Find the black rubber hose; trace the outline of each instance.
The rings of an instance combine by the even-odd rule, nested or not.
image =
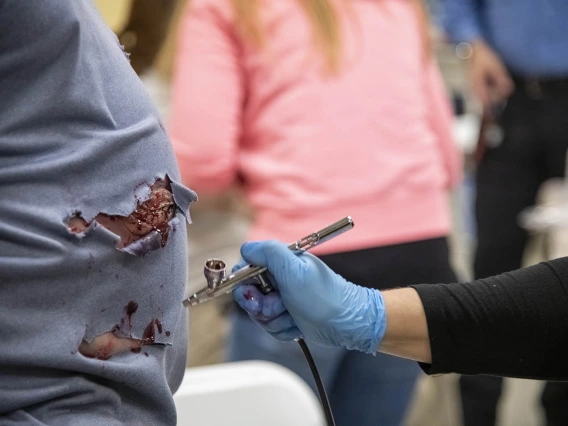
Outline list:
[[[318,391],[322,407],[325,415],[326,421],[328,426],[335,426],[333,415],[327,394],[316,364],[310,351],[306,343],[302,337],[296,340],[300,346],[304,354],[309,366],[315,381]]]

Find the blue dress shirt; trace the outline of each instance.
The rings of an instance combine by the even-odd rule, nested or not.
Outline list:
[[[442,21],[447,34],[456,42],[468,42],[478,39],[483,39],[493,47],[513,73],[527,77],[555,78],[568,77],[568,0],[444,0]]]

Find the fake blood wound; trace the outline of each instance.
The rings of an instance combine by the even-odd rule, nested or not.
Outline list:
[[[110,343],[98,349],[94,357],[95,358],[101,360],[108,360],[112,355],[112,346]]]
[[[244,298],[247,300],[251,300],[254,299],[254,296],[252,292],[250,291],[246,291],[244,294]]]
[[[118,215],[111,215],[101,212],[95,217],[96,223],[100,224],[119,236],[121,240],[117,247],[123,248],[154,231],[158,234],[161,240],[161,246],[165,248],[170,230],[169,221],[174,218],[176,207],[170,188],[169,180],[157,179],[153,185],[149,186],[150,194],[148,200],[142,201],[134,194],[137,203],[134,211],[126,216]],[[76,211],[68,219],[68,231],[74,234],[85,234],[94,223],[85,220],[82,216],[80,211]]]
[[[169,221],[174,217],[175,209],[175,205],[173,201],[173,196],[171,192],[164,188],[153,189],[150,198],[142,203],[138,202],[137,208],[128,218],[127,228],[136,235],[144,235],[152,231],[156,231],[161,236],[161,246],[165,247],[168,238],[169,230]]]

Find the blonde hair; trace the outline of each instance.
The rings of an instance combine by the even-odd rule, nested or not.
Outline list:
[[[324,56],[327,71],[337,72],[340,67],[342,56],[342,44],[339,17],[336,9],[331,0],[295,0],[303,8],[312,27],[315,43]],[[236,25],[241,35],[256,46],[262,48],[265,44],[264,32],[262,27],[260,13],[260,0],[232,0],[235,16]],[[427,15],[421,0],[407,0],[413,3],[416,8],[421,26],[420,30],[422,35],[424,46],[424,51],[429,55],[430,46],[428,34]]]

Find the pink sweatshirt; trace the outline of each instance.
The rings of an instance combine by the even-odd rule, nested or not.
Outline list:
[[[461,161],[451,136],[451,113],[436,64],[425,62],[417,12],[408,0],[352,0],[352,14],[345,17],[342,27],[344,58],[340,74],[333,76],[322,72],[324,57],[315,50],[310,23],[295,0],[263,0],[262,16],[266,32],[266,46],[259,51],[237,33],[229,0],[193,0],[182,24],[175,81],[170,132],[184,182],[201,194],[209,194],[226,189],[242,177],[245,192],[256,213],[250,239],[278,239],[287,243],[351,214],[356,225],[353,230],[319,247],[318,254],[341,252],[444,236],[450,232],[450,215],[447,197],[448,189],[460,179]]]

